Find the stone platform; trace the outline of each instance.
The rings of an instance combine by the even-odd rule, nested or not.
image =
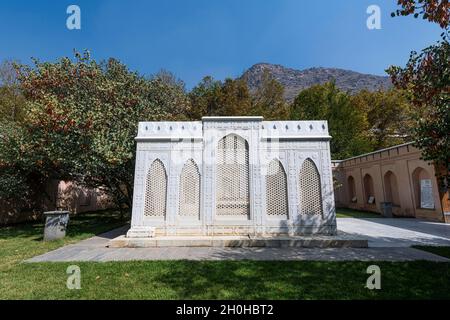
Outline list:
[[[449,259],[424,251],[408,247],[412,245],[431,245],[450,246],[450,224],[433,223],[416,219],[404,219],[372,218],[368,219],[338,218],[338,237],[344,236],[348,239],[368,239],[369,248],[313,248],[291,247],[284,248],[256,247],[238,248],[234,247],[176,247],[118,248],[106,247],[111,240],[125,234],[130,227],[125,226],[70,245],[65,246],[30,259],[25,262],[58,262],[93,261],[98,262],[117,261],[192,260],[206,260],[210,261],[227,260],[284,261],[403,261],[424,260],[440,262],[449,262]]]
[[[340,233],[335,236],[288,236],[266,237],[238,236],[162,236],[151,238],[128,238],[122,235],[109,241],[108,248],[139,248],[162,247],[257,247],[280,248],[298,247],[311,248],[368,248],[368,240],[357,236]]]

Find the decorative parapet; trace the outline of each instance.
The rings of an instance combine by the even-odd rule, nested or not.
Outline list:
[[[331,139],[331,136],[329,135],[327,121],[263,121],[261,125],[262,133],[262,139],[265,140],[271,139],[288,140],[325,140]]]
[[[201,121],[166,121],[140,122],[136,141],[176,141],[184,139],[188,139],[203,140],[203,129],[216,128],[232,129],[235,127],[241,127],[244,122],[250,123],[254,124],[253,128],[259,128],[261,131],[261,139],[266,140],[270,139],[291,140],[313,139],[318,140],[328,140],[332,138],[329,134],[327,121],[263,121],[263,117],[255,116],[241,116],[237,117],[203,117]]]
[[[150,122],[139,122],[138,133],[135,141],[177,141],[187,139],[202,140],[202,134],[203,126],[201,121],[162,121],[154,121]]]

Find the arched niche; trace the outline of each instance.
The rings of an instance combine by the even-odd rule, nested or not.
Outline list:
[[[278,159],[273,159],[269,164],[266,176],[266,204],[267,212],[266,210],[268,216],[284,216],[288,217],[288,196],[287,181],[287,177],[286,173],[282,164]]]
[[[249,182],[249,146],[247,141],[239,135],[234,134],[230,134],[219,140],[217,147],[216,159],[217,163],[216,204],[216,214],[220,216],[230,215],[235,216],[249,216],[250,211]]]
[[[144,216],[151,217],[166,217],[167,199],[167,175],[166,170],[163,163],[157,158],[151,165],[148,171],[146,179],[145,198],[144,212]]]

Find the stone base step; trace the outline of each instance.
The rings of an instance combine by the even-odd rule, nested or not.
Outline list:
[[[128,238],[124,236],[120,236],[109,241],[108,247],[113,248],[134,248],[157,247],[279,247],[332,248],[368,248],[368,239],[345,235],[338,235],[336,236],[301,236],[267,237],[229,236],[164,236],[152,238]]]

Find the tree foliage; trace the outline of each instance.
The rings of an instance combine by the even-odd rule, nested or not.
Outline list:
[[[442,40],[435,44],[424,49],[419,53],[412,51],[409,60],[404,68],[392,65],[387,71],[390,75],[395,86],[406,91],[410,94],[411,100],[417,111],[415,116],[416,122],[413,132],[413,136],[417,146],[421,149],[424,159],[433,162],[437,170],[437,175],[440,180],[444,190],[449,190],[450,186],[450,77],[450,45],[448,41],[448,31],[450,23],[450,4],[448,0],[399,0],[398,3],[402,8],[395,13],[399,15],[408,15],[412,14],[416,17],[421,16],[431,22],[436,23],[443,29]]]
[[[250,115],[252,112],[252,102],[250,93],[246,82],[240,79],[227,79],[223,82],[215,80],[211,77],[207,76],[195,87],[192,90],[189,95],[192,109],[190,116],[194,119],[199,119],[203,116],[237,116]]]
[[[131,206],[135,151],[134,138],[137,132],[137,122],[144,120],[159,120],[176,118],[190,107],[182,89],[157,77],[148,80],[131,71],[117,60],[112,59],[98,63],[90,57],[88,52],[76,55],[74,60],[64,58],[55,63],[44,63],[34,60],[34,67],[22,65],[18,67],[20,87],[27,101],[23,123],[14,134],[8,133],[4,135],[0,157],[0,170],[20,172],[23,179],[33,190],[44,190],[43,186],[50,180],[71,180],[87,186],[101,188],[111,196],[120,207]]]
[[[191,107],[190,118],[199,120],[203,116],[210,116],[215,115],[217,110],[219,110],[221,90],[222,90],[222,82],[215,80],[210,76],[205,76],[202,80],[198,85],[193,88],[189,94],[189,98],[191,103]]]
[[[379,90],[374,92],[364,90],[352,96],[352,104],[362,112],[366,117],[368,125],[368,129],[367,133],[371,143],[371,148],[375,150],[384,148],[410,141],[411,137],[411,129],[413,124],[412,119],[412,109],[405,92],[393,89],[386,91]]]
[[[6,122],[15,122],[23,120],[24,108],[25,100],[19,88],[19,85],[14,66],[14,61],[4,60],[0,65],[0,124]]]
[[[395,86],[408,92],[411,97],[411,101],[418,111],[416,115],[416,123],[413,129],[413,136],[417,145],[422,151],[425,160],[433,161],[439,167],[444,168],[442,177],[448,189],[448,182],[450,178],[450,71],[450,45],[446,40],[431,46],[425,49],[420,53],[412,52],[409,60],[407,64],[404,68],[392,66],[388,70]]]
[[[262,76],[262,79],[260,84],[252,95],[252,114],[257,115],[261,115],[268,120],[284,120],[289,118],[289,107],[284,98],[284,86],[274,78],[268,70],[265,70]]]
[[[22,201],[25,203],[30,203],[30,200],[33,196],[32,192],[26,180],[26,169],[20,165],[20,157],[22,153],[21,147],[23,142],[22,140],[24,135],[23,128],[15,122],[11,121],[2,121],[0,124],[0,200],[7,201]]]
[[[249,88],[245,79],[241,78],[237,79],[227,79],[224,81],[218,81],[209,76],[203,78],[202,80],[189,94],[192,109],[190,117],[194,119],[199,119],[203,116],[248,116],[255,115],[262,116],[266,119],[287,119],[289,115],[289,108],[283,97],[284,91],[284,87],[270,75],[267,71],[264,75],[260,85],[256,88],[255,92],[250,92]]]
[[[252,102],[250,93],[247,84],[244,80],[238,79],[226,79],[222,85],[221,94],[219,98],[219,107],[216,115],[231,116],[241,116],[250,115],[252,107]]]
[[[447,0],[398,0],[397,2],[400,7],[401,8],[392,13],[392,16],[405,16],[412,15],[416,18],[421,17],[431,22],[439,24],[441,28],[446,29],[449,27],[450,13],[450,2]]]
[[[350,95],[339,90],[333,81],[322,85],[316,85],[301,91],[292,104],[290,118],[304,120],[327,120],[331,137],[332,135],[331,146],[332,157],[336,159],[343,159],[363,153],[372,151],[369,139],[367,133],[368,124],[364,113],[353,105]]]

